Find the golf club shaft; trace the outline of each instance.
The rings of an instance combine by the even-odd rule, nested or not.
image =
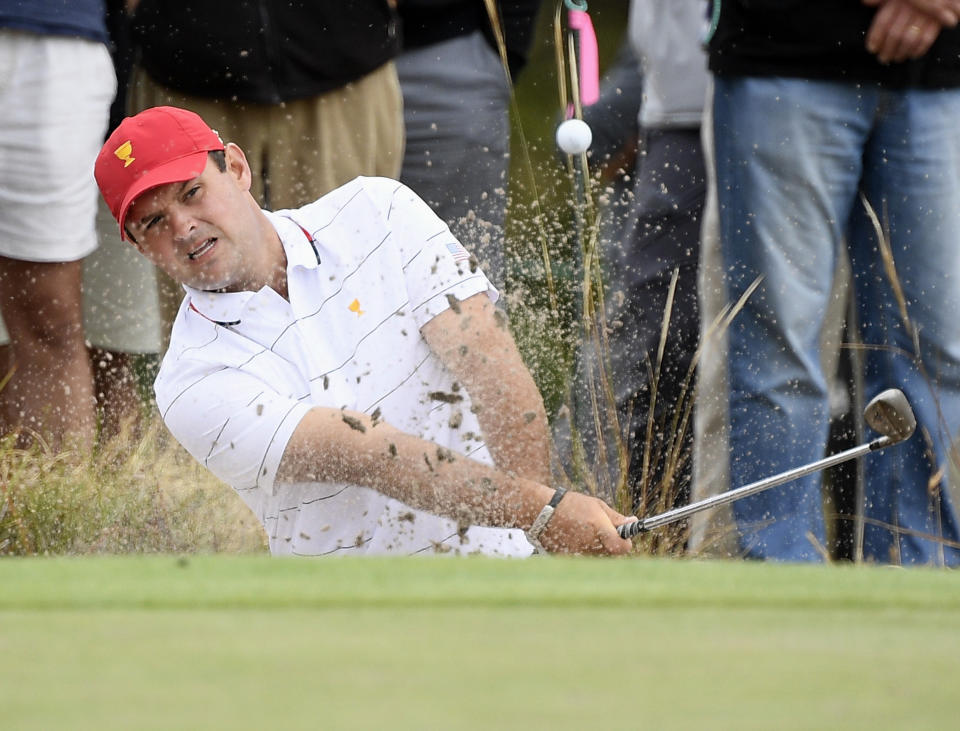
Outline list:
[[[682,519],[697,512],[729,503],[820,470],[836,465],[886,447],[900,441],[886,436],[882,436],[866,444],[851,448],[820,460],[720,494],[634,522],[624,524],[618,527],[618,532],[622,538],[629,538],[641,533]]]

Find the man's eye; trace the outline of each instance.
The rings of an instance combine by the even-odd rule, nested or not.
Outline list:
[[[160,222],[161,216],[157,215],[150,219],[150,220],[145,227],[146,231],[150,229]]]
[[[188,199],[193,197],[199,190],[201,186],[194,186],[187,191],[184,196],[184,199]]]

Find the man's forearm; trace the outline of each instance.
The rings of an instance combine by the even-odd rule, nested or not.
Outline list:
[[[456,520],[459,524],[528,528],[554,491],[549,487],[499,470],[462,456],[436,444],[402,432],[384,422],[375,422],[365,414],[315,407],[301,422],[287,446],[277,478],[281,482],[317,481],[350,483],[369,487],[414,507]]]
[[[551,482],[550,463],[550,441],[547,418],[542,400],[534,382],[526,370],[510,369],[507,381],[500,383],[494,382],[479,390],[475,384],[470,393],[487,446],[498,468],[509,473],[546,483]]]
[[[496,310],[485,294],[478,294],[441,313],[421,330],[429,345],[467,390],[481,427],[486,444],[498,468],[506,472],[544,483],[550,482],[550,441],[547,419],[541,396],[516,347],[504,316]]]
[[[369,487],[411,506],[456,520],[460,526],[481,525],[528,530],[555,493],[552,487],[498,470],[457,454],[431,442],[404,433],[387,424],[358,413],[316,407],[305,416],[286,447],[277,478],[280,482],[316,481],[349,483]],[[548,551],[619,554],[628,552],[632,544],[618,535],[615,527],[628,520],[597,498],[570,491],[558,505],[546,530],[539,540]]]

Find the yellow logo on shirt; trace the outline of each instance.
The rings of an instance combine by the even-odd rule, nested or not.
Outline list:
[[[119,159],[124,162],[124,168],[128,167],[135,159],[132,155],[132,143],[128,140],[121,145],[114,151],[114,155]]]
[[[360,309],[360,304],[358,299],[354,299],[352,303],[350,304],[348,308],[351,312],[355,312],[359,316],[360,316],[366,313]]]

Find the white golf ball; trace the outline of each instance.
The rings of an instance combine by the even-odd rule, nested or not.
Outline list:
[[[556,140],[558,146],[564,153],[572,155],[587,152],[592,142],[592,131],[587,123],[579,119],[570,119],[564,121],[557,127]]]

